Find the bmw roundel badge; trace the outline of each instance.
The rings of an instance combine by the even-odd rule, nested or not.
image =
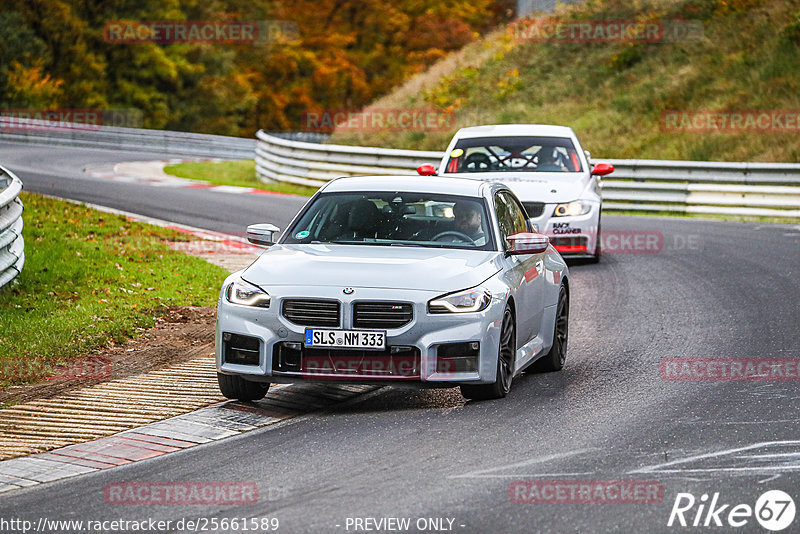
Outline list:
[[[349,287],[343,289],[343,293],[347,295],[350,295],[354,293],[354,289]]]

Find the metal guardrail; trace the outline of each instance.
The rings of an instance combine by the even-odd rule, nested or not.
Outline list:
[[[602,180],[604,211],[661,211],[689,214],[718,214],[800,218],[800,164],[727,162],[711,162],[603,159],[616,167],[612,178]],[[444,152],[405,150],[307,143],[283,139],[258,131],[255,161],[260,180],[319,186],[332,179],[341,176],[379,174],[414,174],[417,166],[427,163],[438,166]]]
[[[256,143],[253,139],[172,131],[108,126],[98,126],[76,123],[59,122],[55,123],[41,120],[29,119],[22,121],[18,118],[0,116],[0,140],[77,147],[110,149],[128,151],[165,153],[175,155],[230,159],[252,159]]]
[[[22,271],[25,259],[24,250],[24,243],[22,235],[23,223],[22,217],[23,205],[18,197],[23,187],[22,182],[11,172],[0,166],[0,289],[16,278]]]
[[[800,218],[800,164],[702,162],[627,160],[606,160],[616,166],[612,179],[602,180],[604,209],[618,210],[663,211],[690,214],[712,214]]]
[[[390,149],[310,143],[287,140],[260,131],[256,133],[258,141],[255,160],[258,176],[266,181],[288,182],[305,185],[319,186],[336,177],[354,175],[377,174],[394,174],[401,175],[415,172],[416,167],[424,163],[438,164],[442,156],[441,152]]]

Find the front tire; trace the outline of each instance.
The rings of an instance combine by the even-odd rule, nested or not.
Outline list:
[[[225,397],[229,399],[235,399],[243,401],[253,401],[262,399],[268,392],[270,385],[269,383],[261,383],[246,380],[239,376],[217,373],[219,386],[220,390]]]
[[[460,385],[461,393],[465,398],[475,400],[486,400],[504,398],[510,390],[513,374],[516,351],[516,337],[514,317],[509,306],[507,306],[504,313],[500,334],[500,339],[495,382],[490,384],[468,385]]]
[[[540,372],[550,372],[559,371],[563,368],[567,354],[568,333],[569,319],[569,301],[567,292],[565,287],[561,286],[558,301],[554,328],[553,343],[551,348],[547,355],[546,355],[534,363],[534,370]]]

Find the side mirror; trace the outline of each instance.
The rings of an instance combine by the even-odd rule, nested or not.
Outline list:
[[[610,174],[614,171],[614,166],[610,164],[604,163],[596,163],[592,169],[591,174],[599,176],[604,176]]]
[[[433,165],[429,164],[423,164],[416,168],[418,174],[424,176],[430,176],[436,174],[436,169]]]
[[[280,232],[280,229],[274,225],[263,223],[259,224],[249,225],[246,230],[247,240],[251,243],[256,245],[269,247],[275,243],[274,234]]]
[[[535,233],[518,233],[508,236],[508,240],[510,248],[507,252],[511,255],[534,254],[546,251],[550,242],[549,237],[543,234]]]

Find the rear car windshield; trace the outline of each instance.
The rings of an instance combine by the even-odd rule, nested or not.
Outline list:
[[[583,171],[580,159],[571,139],[559,137],[521,136],[508,136],[504,137],[486,137],[460,139],[450,153],[448,161],[444,173],[520,172],[579,172]]]

